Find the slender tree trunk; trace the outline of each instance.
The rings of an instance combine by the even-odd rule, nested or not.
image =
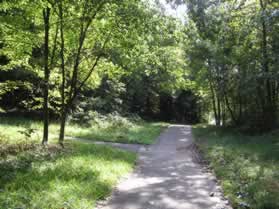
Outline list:
[[[226,104],[223,100],[222,102],[222,125],[225,126],[226,124]]]
[[[260,0],[260,4],[263,15],[261,25],[262,23],[262,64],[263,72],[266,74],[267,78],[265,78],[265,93],[266,91],[265,98],[265,104],[263,108],[263,129],[265,130],[269,130],[275,127],[276,123],[277,123],[276,110],[276,104],[275,100],[273,96],[272,84],[270,79],[269,76],[269,66],[268,49],[267,30],[266,19],[265,14],[266,16],[266,3],[262,0]]]
[[[61,115],[60,122],[60,127],[59,140],[59,144],[63,147],[64,140],[65,134],[65,129],[67,117],[67,112],[66,108],[61,111],[63,111]]]
[[[237,120],[236,118],[237,122],[237,123],[242,123],[243,115],[243,99],[241,95],[240,94],[240,90],[237,91],[239,91],[238,94],[238,100],[239,106]],[[237,124],[239,125],[241,124]]]
[[[43,100],[44,98],[43,106],[44,122],[43,137],[42,144],[47,144],[48,140],[48,135],[49,117],[48,100],[49,94],[49,79],[50,73],[48,60],[49,58],[49,25],[50,13],[50,9],[48,6],[47,8],[43,10],[44,26],[45,33],[44,42],[44,95]]]
[[[237,125],[236,122],[237,124],[236,118],[234,112],[229,103],[229,101],[226,93],[225,92],[224,97],[226,106],[230,114],[231,118],[233,122],[233,123]]]
[[[216,124],[217,126],[221,126],[221,106],[220,95],[218,95],[220,93],[217,93],[217,116]]]
[[[216,100],[216,99],[213,87],[211,80],[209,80],[209,82],[211,93],[211,97],[213,109],[214,114],[215,124],[217,125],[218,116],[217,115]]]
[[[64,50],[65,52],[64,46],[63,23],[63,9],[62,0],[59,3],[59,12],[60,24],[61,46],[61,50],[60,54],[61,58],[62,82],[61,89],[61,119],[59,139],[59,143],[63,146],[64,137],[65,133],[65,128],[67,116],[73,104],[75,99],[85,83],[89,79],[91,75],[98,63],[102,55],[98,55],[94,63],[83,80],[79,82],[78,78],[80,61],[81,61],[81,56],[82,50],[84,46],[84,42],[85,42],[88,30],[93,20],[96,16],[105,3],[105,1],[100,3],[95,13],[89,18],[85,18],[86,13],[86,3],[84,6],[84,12],[81,19],[80,26],[79,43],[77,51],[74,62],[73,70],[72,74],[70,78],[70,88],[69,93],[66,94],[65,90],[66,88],[66,78],[64,58]],[[106,39],[104,43],[103,48],[107,42],[110,39]]]
[[[269,63],[268,59],[267,44],[267,33],[266,22],[265,18],[267,17],[262,17],[262,62],[263,70],[265,73],[269,73]],[[272,100],[271,85],[270,80],[268,77],[266,80],[267,102],[270,103],[272,102]],[[263,2],[263,0],[261,0],[261,6],[262,10],[264,13],[265,15],[265,6]]]
[[[59,8],[60,27],[60,52],[62,77],[61,90],[61,109],[60,126],[59,143],[62,147],[63,145],[64,138],[65,132],[65,128],[67,116],[67,109],[65,103],[65,86],[66,78],[65,71],[65,67],[64,48],[65,50],[64,41],[64,32],[63,27],[64,22],[63,15],[63,6],[62,1],[60,1],[58,6]]]

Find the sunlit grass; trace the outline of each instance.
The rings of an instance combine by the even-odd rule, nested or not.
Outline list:
[[[52,143],[57,141],[57,137],[59,129],[59,123],[51,123],[49,128],[50,132],[50,144],[48,150],[39,145],[42,137],[42,122],[23,118],[0,117],[0,208],[49,209],[83,209],[92,208],[97,200],[103,199],[109,195],[113,187],[121,177],[125,175],[131,171],[134,165],[136,157],[133,153],[126,152],[104,146],[89,144],[83,144],[80,142],[66,142],[66,148],[62,150]],[[111,141],[129,143],[138,143],[149,144],[153,143],[162,130],[167,125],[162,123],[149,123],[142,121],[130,121],[124,118],[119,118],[92,122],[91,125],[84,126],[75,124],[67,124],[66,135],[96,140]],[[35,130],[30,137],[23,133],[31,129]]]
[[[74,142],[67,142],[64,150],[52,144],[58,140],[54,137],[58,134],[59,124],[53,122],[50,126],[50,132],[51,136],[50,144],[48,149],[36,144],[40,143],[43,122],[21,118],[9,118],[1,117],[0,120],[0,180],[0,208],[53,209],[58,209],[62,208],[73,209],[83,209],[92,208],[97,200],[103,199],[108,196],[120,177],[124,176],[132,170],[136,158],[135,154],[104,146]],[[75,130],[85,131],[91,127],[82,127],[70,124],[67,128],[68,131]],[[29,137],[21,133],[29,129],[33,129],[36,131]],[[106,131],[98,128],[96,131]],[[27,146],[20,146],[22,144]]]
[[[162,130],[168,125],[164,123],[152,123],[141,121],[136,122],[132,121],[124,120],[124,122],[115,121],[111,120],[104,120],[97,122],[93,122],[89,125],[83,126],[83,124],[68,124],[66,127],[66,136],[85,138],[87,139],[125,143],[152,144],[159,135]],[[16,143],[20,141],[27,142],[35,142],[39,143],[42,137],[42,129],[43,125],[41,121],[39,121],[21,118],[16,118],[0,117],[0,142],[4,142],[10,144]],[[57,138],[59,131],[59,123],[52,122],[49,128],[52,141]],[[20,132],[31,128],[35,130],[31,137],[26,137]]]
[[[163,123],[154,123],[140,122],[134,123],[127,125],[113,125],[108,122],[101,125],[94,124],[90,127],[84,128],[85,127],[75,126],[69,127],[67,131],[67,135],[95,140],[100,140],[105,141],[125,143],[150,144],[154,143],[155,139],[159,136],[160,132],[167,126]]]
[[[1,162],[0,177],[0,208],[9,208],[48,209],[52,208],[83,209],[92,208],[97,200],[104,199],[110,192],[120,177],[125,175],[132,170],[136,158],[134,154],[114,149],[104,146],[89,144],[72,143],[67,145],[65,151],[53,153],[52,151],[39,149],[21,153],[14,157],[10,156],[11,159],[7,159]]]
[[[221,128],[217,128],[213,126],[203,126],[201,125],[193,127],[193,132],[197,143],[204,153],[207,160],[210,160],[210,165],[221,180],[225,193],[229,197],[233,204],[234,208],[241,208],[240,205],[244,203],[248,204],[254,209],[272,209],[279,208],[279,134],[274,132],[263,136],[246,136],[241,134],[236,130]]]
[[[13,117],[0,117],[0,143],[10,144],[14,144],[20,142],[24,142],[29,143],[34,142],[39,143],[42,137],[42,129],[43,125],[42,121],[28,119],[17,117],[19,118]],[[50,132],[50,134],[55,134],[57,135],[59,128],[59,127],[58,123],[51,123],[50,128],[49,126]],[[20,132],[25,131],[28,129],[34,129],[34,133],[32,133],[31,137],[26,137]]]

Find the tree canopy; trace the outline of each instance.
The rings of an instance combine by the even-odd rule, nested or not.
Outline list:
[[[46,134],[48,125],[48,118],[61,120],[60,142],[63,142],[66,120],[75,116],[77,112],[95,111],[103,113],[117,112],[124,115],[137,114],[146,119],[176,121],[190,123],[205,121],[213,121],[218,125],[232,125],[241,127],[246,130],[257,128],[260,131],[267,131],[277,127],[278,110],[278,76],[279,48],[278,44],[279,20],[279,6],[276,0],[244,0],[238,1],[196,0],[164,1],[120,0],[100,0],[96,1],[82,0],[77,1],[65,0],[15,0],[11,1],[3,0],[0,4],[0,75],[1,79],[0,102],[1,108],[6,112],[28,112],[44,116]],[[173,9],[182,4],[186,9],[183,19],[167,14],[162,8],[167,4]],[[47,135],[43,139],[47,142]]]

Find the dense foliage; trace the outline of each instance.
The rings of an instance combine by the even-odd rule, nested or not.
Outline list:
[[[188,20],[186,29],[187,39],[186,37],[185,47],[189,69],[194,77],[198,88],[205,93],[207,98],[211,100],[210,105],[217,125],[229,123],[242,127],[246,130],[268,131],[276,127],[278,123],[278,59],[279,53],[278,49],[279,19],[279,6],[278,1],[258,0],[230,1],[209,1],[187,0],[188,10]]]
[[[12,1],[1,1],[1,22],[0,41],[1,45],[0,70],[1,78],[0,103],[4,112],[11,112],[43,116],[45,124],[43,142],[47,142],[48,134],[48,122],[50,117],[61,121],[60,141],[63,141],[66,121],[69,116],[73,118],[78,115],[79,123],[83,123],[82,118],[88,120],[88,112],[98,111],[103,114],[117,112],[123,115],[137,114],[147,119],[173,120],[194,123],[199,121],[201,113],[198,103],[199,96],[191,91],[189,75],[185,69],[185,53],[183,49],[183,43],[182,23],[174,18],[163,14],[156,8],[152,2],[135,0],[69,1],[56,0],[42,1],[16,0]]]
[[[214,121],[218,125],[234,125],[246,130],[268,131],[277,127],[278,121],[278,79],[277,70],[279,57],[278,46],[279,23],[278,2],[264,0],[224,1],[206,0],[168,1],[174,8],[180,4],[186,4],[185,19],[181,20],[165,14],[159,1],[123,0],[82,1],[59,0],[31,1],[27,0],[15,0],[11,1],[1,1],[0,42],[1,53],[0,62],[1,87],[0,94],[0,106],[6,112],[20,112],[36,114],[43,117],[45,122],[44,141],[47,141],[48,117],[61,120],[60,142],[63,141],[67,118],[74,118],[81,123],[89,119],[87,113],[96,111],[103,114],[117,112],[123,115],[137,114],[144,118],[189,123],[194,123],[204,120]]]
[[[198,125],[193,127],[193,133],[199,148],[203,153],[205,157],[204,159],[208,162],[210,168],[214,169],[216,175],[220,181],[224,190],[226,196],[229,198],[233,208],[239,209],[243,208],[264,209],[275,209],[279,207],[279,177],[278,173],[279,157],[279,151],[278,147],[279,143],[278,136],[278,130],[261,136],[248,136],[238,132],[238,130],[221,127],[202,125]]]
[[[147,123],[141,119],[185,123],[211,122],[218,126],[234,126],[233,132],[224,129],[198,126],[194,130],[197,141],[221,180],[226,193],[236,208],[250,207],[262,209],[278,208],[278,143],[276,131],[257,137],[245,136],[239,132],[260,133],[267,132],[278,128],[279,64],[279,0],[0,0],[0,198],[0,208],[88,208],[92,206],[92,202],[103,198],[108,194],[118,178],[131,169],[136,157],[132,154],[94,145],[65,144],[66,150],[56,145],[37,146],[36,141],[41,140],[43,145],[59,136],[59,143],[64,148],[64,135],[106,141],[130,143],[152,144],[165,125],[164,123]],[[182,6],[185,10],[183,15],[173,15],[171,11]],[[249,206],[239,204],[244,200]]]

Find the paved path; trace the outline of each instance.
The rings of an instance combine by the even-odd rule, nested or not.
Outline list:
[[[229,208],[222,196],[216,184],[215,178],[211,174],[203,172],[202,168],[194,159],[191,149],[192,142],[191,127],[174,125],[169,127],[158,139],[157,143],[151,146],[146,150],[141,150],[137,170],[126,179],[121,182],[113,193],[111,198],[102,206],[97,207],[104,209],[222,209]]]

